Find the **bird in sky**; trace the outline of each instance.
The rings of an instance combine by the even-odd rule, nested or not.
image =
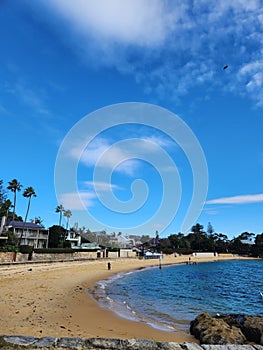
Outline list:
[[[224,70],[228,68],[228,65],[225,65],[223,68]]]

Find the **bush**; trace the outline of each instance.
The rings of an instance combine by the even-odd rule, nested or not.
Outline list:
[[[23,254],[29,254],[33,252],[33,246],[27,245],[21,245],[19,248],[19,252]]]
[[[34,251],[35,253],[44,254],[69,254],[74,252],[75,251],[71,248],[35,248]]]
[[[18,252],[19,250],[17,246],[6,244],[6,245],[0,248],[0,251],[3,252]]]

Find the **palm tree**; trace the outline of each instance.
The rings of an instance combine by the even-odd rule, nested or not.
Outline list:
[[[65,216],[67,221],[66,226],[66,230],[68,230],[69,222],[69,220],[72,215],[71,211],[69,210],[65,210],[64,212],[64,216]]]
[[[23,195],[26,198],[28,198],[28,204],[26,213],[23,226],[22,232],[20,236],[19,243],[20,246],[21,242],[25,225],[27,220],[30,207],[31,199],[32,197],[36,197],[36,194],[34,189],[32,188],[34,187],[28,187],[24,190]]]
[[[9,187],[8,185],[7,189],[12,191],[14,194],[14,199],[13,212],[12,221],[14,222],[16,206],[16,195],[19,190],[20,192],[22,187],[21,183],[19,183],[17,179],[13,179],[13,180],[9,182]]]
[[[62,204],[61,204],[57,206],[55,211],[56,213],[60,213],[59,222],[59,226],[61,226],[62,218],[62,214],[63,214],[65,210]]]
[[[34,187],[28,187],[24,190],[23,195],[26,198],[28,198],[28,204],[24,222],[26,223],[27,220],[30,207],[31,199],[32,197],[36,197],[36,194],[34,189],[32,188]]]

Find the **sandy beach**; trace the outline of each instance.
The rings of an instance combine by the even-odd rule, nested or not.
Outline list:
[[[90,337],[123,338],[133,338],[150,339],[158,341],[169,341],[182,342],[186,341],[197,342],[191,335],[179,330],[171,332],[161,331],[141,322],[134,322],[121,318],[111,311],[102,308],[86,291],[91,289],[97,281],[104,279],[115,273],[137,269],[158,264],[157,260],[120,259],[122,260],[111,260],[112,268],[109,272],[107,266],[108,260],[89,261],[40,264],[0,266],[0,288],[1,292],[0,305],[0,333],[7,335],[28,335],[40,337],[47,336],[92,338]],[[164,257],[163,264],[177,264],[188,261],[188,257]],[[231,259],[226,257],[220,258],[191,258],[199,262],[226,259]]]

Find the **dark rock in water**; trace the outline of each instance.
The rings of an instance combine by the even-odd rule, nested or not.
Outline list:
[[[191,334],[195,336],[198,340],[199,339],[201,344],[216,344],[220,345],[225,344],[243,344],[247,341],[240,329],[234,326],[231,326],[222,319],[213,317],[206,313],[202,313],[204,314],[199,315],[195,320],[191,322],[190,329]]]

